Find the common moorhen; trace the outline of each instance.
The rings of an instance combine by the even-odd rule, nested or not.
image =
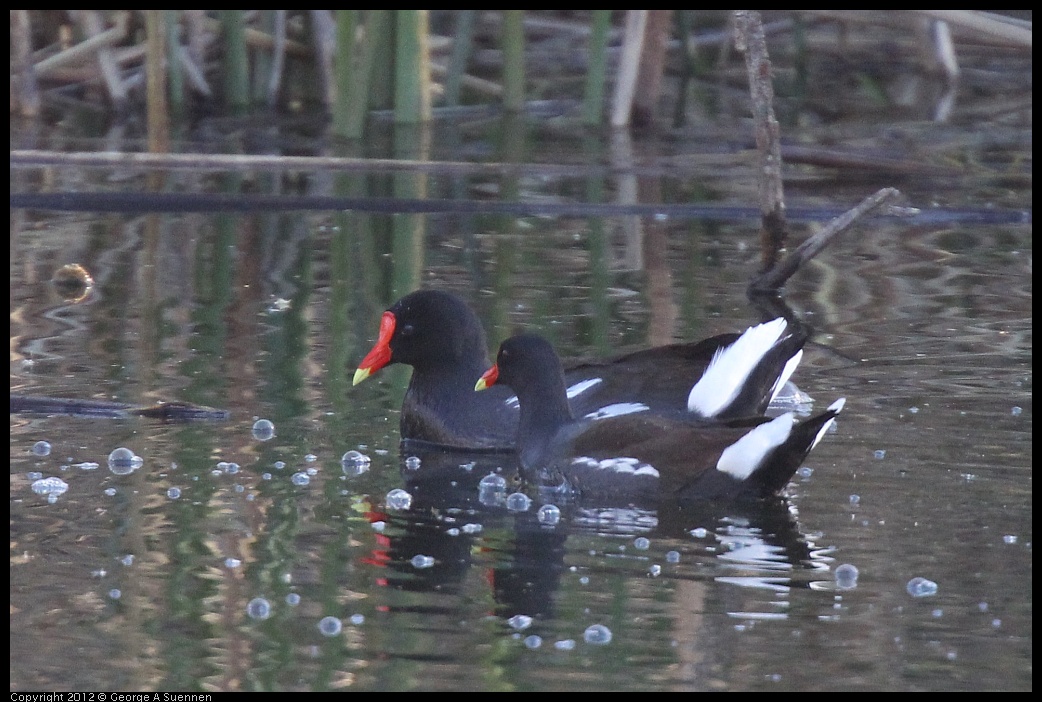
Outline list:
[[[470,450],[512,450],[515,445],[518,419],[517,400],[508,389],[498,387],[480,395],[473,392],[474,382],[490,364],[485,333],[476,313],[457,295],[438,290],[419,290],[401,298],[383,313],[377,342],[361,362],[353,378],[356,385],[388,364],[403,363],[414,368],[401,410],[400,428],[402,440]],[[569,367],[566,373],[568,402],[575,416],[604,415],[641,409],[685,410],[702,419],[721,420],[762,414],[770,401],[797,367],[807,333],[778,319],[742,334],[722,334],[699,342],[666,345]],[[702,377],[716,358],[718,371],[713,377]]]
[[[846,400],[839,399],[824,412],[797,425],[792,412],[774,418],[758,417],[714,423],[693,422],[676,413],[642,412],[599,420],[575,419],[566,400],[565,379],[560,361],[551,344],[538,335],[520,334],[502,342],[495,364],[482,375],[474,388],[478,391],[497,384],[509,386],[517,395],[521,406],[517,454],[522,476],[537,485],[561,490],[564,494],[610,500],[729,499],[741,496],[764,497],[780,492],[840,412]]]

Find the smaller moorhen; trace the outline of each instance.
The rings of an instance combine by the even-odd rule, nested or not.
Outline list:
[[[612,501],[713,500],[769,496],[780,492],[841,411],[845,401],[840,398],[824,412],[797,425],[792,412],[770,419],[762,416],[714,423],[693,422],[678,413],[643,412],[598,420],[575,419],[566,400],[564,375],[560,360],[550,343],[535,334],[520,334],[502,342],[495,364],[476,382],[476,391],[499,384],[512,388],[521,404],[517,454],[522,476],[528,481],[570,496]]]
[[[516,442],[518,418],[517,399],[505,388],[496,387],[481,395],[473,393],[474,382],[490,364],[485,333],[476,313],[457,295],[439,290],[419,290],[402,297],[383,313],[377,341],[359,365],[353,380],[356,385],[388,364],[403,363],[414,368],[401,408],[400,426],[402,442],[469,450],[512,451]],[[570,366],[566,372],[568,402],[575,416],[602,415],[638,410],[685,411],[703,419],[720,420],[761,414],[798,365],[807,332],[778,319],[748,330],[745,334],[722,334],[699,342],[664,345],[616,357]],[[712,363],[719,371],[711,376],[705,373]]]

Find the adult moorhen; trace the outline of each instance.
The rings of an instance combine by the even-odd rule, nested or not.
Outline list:
[[[564,373],[559,359],[550,343],[538,335],[520,334],[502,342],[495,364],[483,374],[474,388],[478,391],[497,384],[509,386],[517,395],[521,406],[517,453],[522,476],[537,485],[588,498],[612,501],[730,499],[743,496],[764,497],[780,492],[840,412],[846,400],[839,399],[824,412],[797,425],[791,412],[772,419],[760,417],[711,424],[690,422],[675,414],[644,412],[599,420],[575,419],[566,402]]]
[[[403,363],[414,368],[402,406],[400,424],[402,441],[471,450],[511,451],[515,445],[518,419],[517,400],[507,388],[498,387],[480,395],[473,392],[474,382],[490,364],[485,333],[476,313],[459,297],[445,291],[421,290],[405,295],[383,313],[377,342],[361,362],[353,378],[356,385],[388,364]],[[784,385],[800,360],[807,333],[778,320],[750,329],[744,334],[722,334],[699,342],[666,345],[570,367],[566,372],[568,402],[575,416],[602,415],[638,410],[686,410],[696,417],[718,420],[762,414],[775,393]],[[714,377],[702,377],[715,357],[718,370]]]

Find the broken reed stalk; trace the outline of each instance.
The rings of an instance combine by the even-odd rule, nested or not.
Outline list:
[[[760,206],[762,221],[762,272],[767,272],[775,266],[780,251],[784,246],[786,235],[785,205],[781,172],[780,129],[773,111],[773,91],[770,61],[767,52],[764,30],[759,13],[755,11],[735,11],[736,47],[745,55],[747,72],[750,88],[755,135],[760,162],[758,177]]]

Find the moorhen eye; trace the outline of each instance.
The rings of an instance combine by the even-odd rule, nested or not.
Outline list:
[[[400,329],[400,335],[405,336],[411,336],[415,330],[412,324],[404,324]]]

